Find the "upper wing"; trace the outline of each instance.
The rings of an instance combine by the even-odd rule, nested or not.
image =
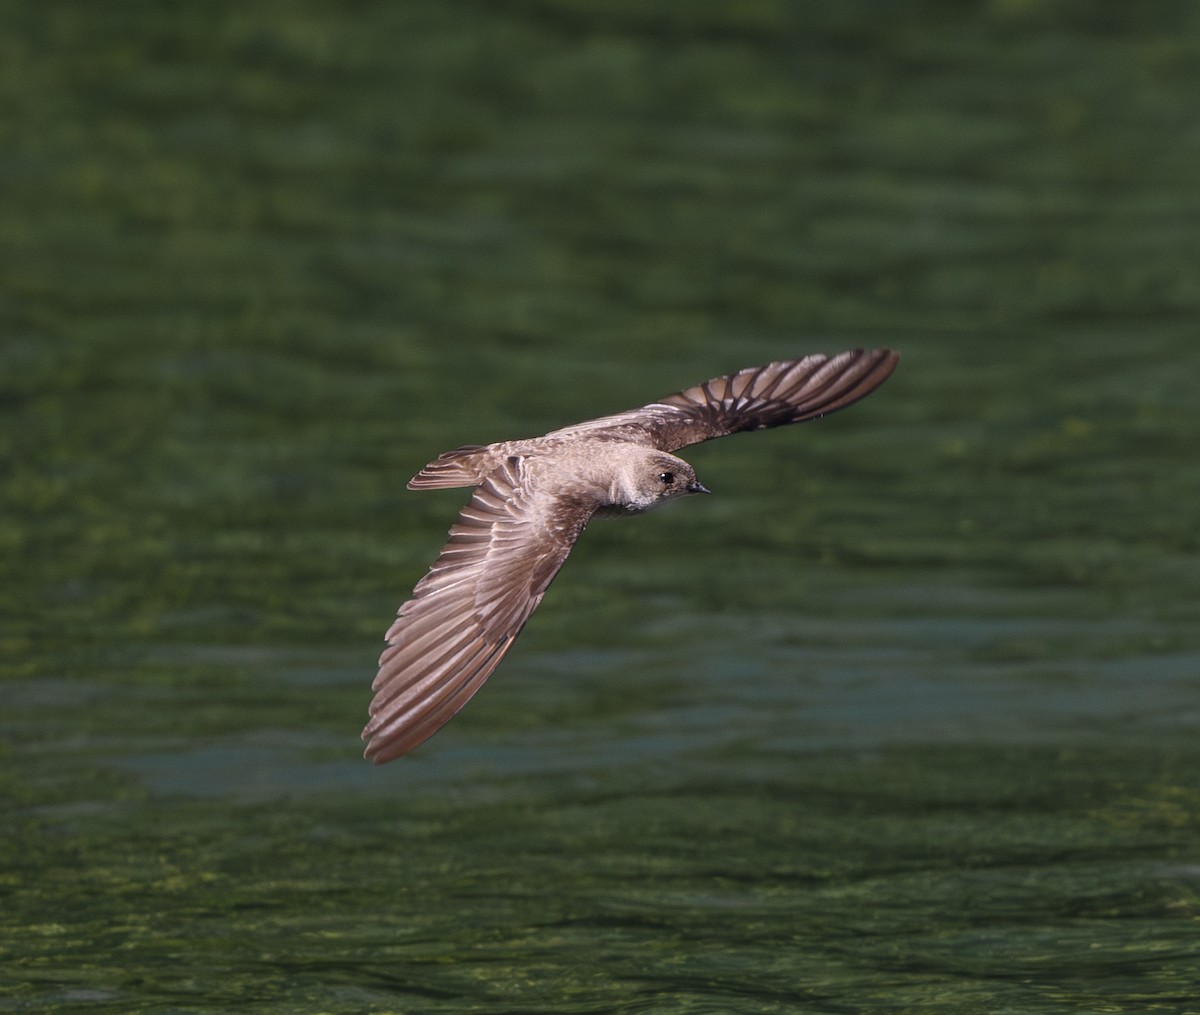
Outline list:
[[[402,605],[386,637],[389,647],[382,653],[370,709],[371,718],[361,734],[368,744],[364,755],[379,764],[411,750],[433,734],[465,704],[497,666],[540,601],[594,510],[586,505],[535,496],[524,479],[521,459],[511,457],[476,488],[470,502],[461,512],[438,559],[414,589],[413,597]]]
[[[776,362],[707,381],[637,409],[581,423],[555,432],[554,435],[608,435],[650,445],[669,452],[699,442],[745,430],[764,429],[817,418],[852,404],[878,387],[894,370],[900,355],[889,349],[865,350],[857,349],[834,355],[815,354],[796,360]]]

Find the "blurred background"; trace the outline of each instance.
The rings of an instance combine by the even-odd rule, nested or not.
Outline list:
[[[1200,14],[1187,2],[674,3],[618,0],[50,4],[13,0],[0,8],[0,544],[5,574],[0,630],[4,889],[0,982],[10,1010],[537,1012],[1193,1011],[1200,965],[1200,569],[1195,506],[1200,499]],[[904,356],[895,377],[866,401],[818,423],[691,448],[688,457],[715,495],[624,523],[592,525],[507,662],[463,714],[413,756],[376,770],[358,757],[375,661],[391,616],[435,555],[466,492],[407,493],[408,476],[451,446],[524,436],[633,406],[745,365],[858,346],[892,346]]]

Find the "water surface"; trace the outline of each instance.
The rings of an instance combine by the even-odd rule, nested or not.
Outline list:
[[[551,3],[163,6],[10,3],[1,17],[0,400],[4,814],[0,1010],[374,1012],[1195,1012],[1200,991],[1200,637],[1198,343],[1200,28],[1190,4],[788,5]],[[689,449],[712,496],[589,530],[509,660],[466,711],[415,755],[377,770],[361,760],[358,739],[382,631],[440,545],[462,492],[408,494],[404,480],[440,451],[467,442],[522,436],[642,403],[724,370],[857,344],[900,348],[902,367],[877,395],[828,421]]]

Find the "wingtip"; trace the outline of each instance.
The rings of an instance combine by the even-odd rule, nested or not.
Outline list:
[[[363,752],[363,758],[377,767],[387,763],[407,753],[418,745],[413,744],[402,749],[397,749],[395,744],[391,744],[368,733],[369,727],[363,731],[362,739],[368,742]]]
[[[889,376],[894,370],[898,364],[901,358],[901,354],[897,350],[890,348],[884,348],[872,351],[878,358],[879,365],[884,371],[884,377]]]

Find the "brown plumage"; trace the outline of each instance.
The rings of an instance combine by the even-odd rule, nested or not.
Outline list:
[[[745,370],[699,384],[638,409],[581,423],[532,439],[463,447],[441,455],[409,481],[410,490],[474,486],[474,493],[451,530],[447,544],[388,630],[363,739],[368,741],[365,756],[380,764],[410,751],[432,735],[464,705],[497,666],[540,601],[587,523],[598,514],[634,514],[679,496],[706,491],[689,464],[671,454],[682,447],[740,431],[762,429],[818,418],[855,402],[879,386],[895,368],[899,354],[883,349],[847,351],[832,357],[819,354]]]

